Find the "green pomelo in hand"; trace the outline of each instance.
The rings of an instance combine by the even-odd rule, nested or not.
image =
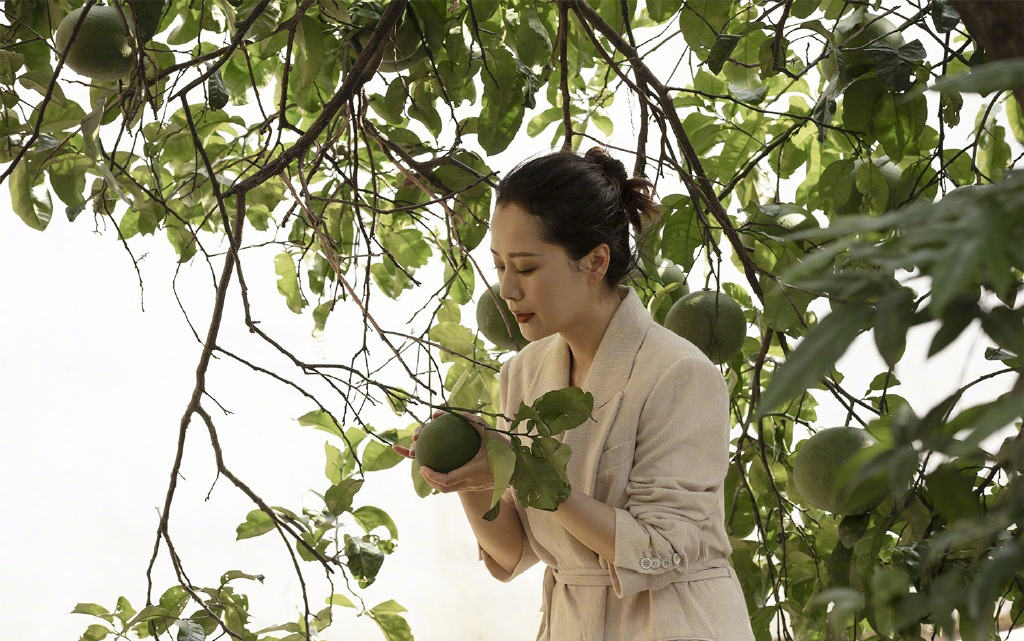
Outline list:
[[[498,285],[492,285],[489,292],[484,292],[477,303],[476,316],[478,326],[480,330],[488,340],[498,347],[505,350],[518,350],[528,342],[523,336],[514,315],[499,295],[499,289]]]
[[[446,474],[462,466],[475,457],[481,446],[480,433],[464,418],[456,414],[446,413],[430,421],[423,426],[416,440],[415,459],[418,464]]]
[[[664,326],[694,344],[717,365],[731,360],[741,350],[746,333],[746,323],[742,309],[736,301],[724,293],[705,290],[685,295],[672,305],[665,319]]]
[[[65,64],[79,74],[100,81],[114,81],[125,77],[135,65],[135,59],[131,34],[125,27],[117,10],[111,7],[94,5],[84,19],[65,59]],[[79,8],[72,11],[62,20],[55,34],[55,42],[58,53],[63,53],[67,47],[83,9]]]
[[[886,495],[887,485],[884,474],[863,478],[854,478],[844,483],[839,475],[840,468],[861,450],[877,442],[865,429],[853,427],[833,427],[821,430],[806,440],[796,454],[793,469],[793,479],[797,490],[804,501],[812,506],[837,515],[849,515],[866,513],[876,507]]]

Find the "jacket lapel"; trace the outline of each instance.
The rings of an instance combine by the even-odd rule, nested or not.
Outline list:
[[[631,286],[619,286],[620,295],[624,296],[603,337],[593,363],[582,388],[594,396],[593,418],[578,427],[559,434],[556,438],[570,446],[572,453],[567,472],[570,484],[588,495],[592,494],[600,457],[614,422],[623,392],[636,364],[637,353],[654,321]],[[524,401],[529,404],[548,391],[566,388],[569,384],[569,347],[559,334],[554,334],[535,365],[535,378],[528,388]]]

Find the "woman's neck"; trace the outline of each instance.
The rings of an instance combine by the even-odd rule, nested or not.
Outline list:
[[[588,310],[585,318],[574,326],[572,333],[562,331],[561,335],[569,347],[570,381],[576,378],[579,383],[583,382],[592,365],[601,342],[613,316],[624,298],[617,292],[612,295],[602,299]]]

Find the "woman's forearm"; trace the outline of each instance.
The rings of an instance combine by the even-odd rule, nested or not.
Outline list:
[[[491,490],[483,491],[464,491],[459,493],[468,520],[479,544],[493,559],[509,572],[515,568],[522,556],[524,532],[522,524],[514,505],[503,497],[498,516],[492,521],[487,521],[482,517],[490,508],[490,502],[493,494]]]
[[[554,516],[565,529],[582,543],[603,558],[610,564],[615,564],[615,509],[573,488],[568,498],[557,506]]]

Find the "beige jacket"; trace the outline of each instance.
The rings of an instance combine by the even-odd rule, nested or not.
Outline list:
[[[602,559],[565,530],[550,512],[521,506],[511,486],[504,495],[514,503],[525,530],[522,558],[510,574],[478,545],[479,558],[497,580],[508,582],[541,560],[546,564],[541,610],[545,612],[537,639],[547,641],[663,641],[686,640],[754,641],[739,581],[728,560],[732,549],[725,531],[723,486],[728,464],[730,432],[727,388],[720,370],[693,344],[655,323],[632,287],[619,286],[622,301],[606,331],[582,388],[594,395],[593,419],[556,437],[572,448],[567,474],[572,487],[615,508],[615,560]],[[523,402],[530,404],[544,392],[569,387],[569,347],[558,333],[528,345],[502,365],[499,377],[502,412],[511,417]]]

